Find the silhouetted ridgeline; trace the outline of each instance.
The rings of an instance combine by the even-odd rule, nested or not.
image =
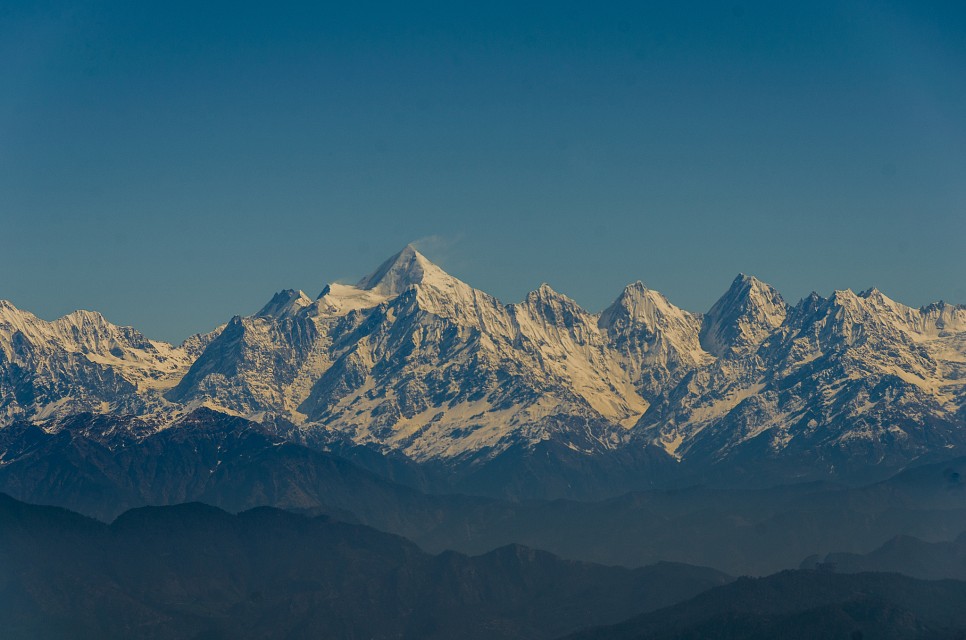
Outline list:
[[[265,507],[235,515],[198,503],[130,510],[109,525],[58,508],[27,505],[0,494],[0,627],[4,639],[83,638],[551,638],[588,625],[612,622],[685,599],[730,579],[715,570],[666,563],[634,570],[563,560],[548,553],[512,544],[475,558],[451,552],[431,556],[403,538],[322,517],[309,518]]]

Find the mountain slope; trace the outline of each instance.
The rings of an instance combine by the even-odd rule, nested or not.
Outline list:
[[[8,421],[21,416],[42,419],[89,411],[147,414],[165,405],[160,393],[177,383],[200,352],[212,338],[214,334],[194,336],[178,347],[148,339],[132,328],[115,326],[96,312],[76,311],[52,322],[47,322],[0,299],[0,414]]]
[[[966,308],[940,305],[917,310],[895,303],[874,289],[858,295],[842,290],[826,300],[814,294],[788,310],[781,324],[759,342],[766,324],[742,320],[744,316],[777,319],[773,297],[750,295],[739,305],[732,290],[716,307],[738,308],[742,313],[728,326],[752,326],[740,334],[741,349],[728,351],[710,365],[697,369],[642,418],[638,426],[644,439],[682,440],[679,455],[709,462],[778,459],[788,462],[788,474],[822,478],[846,468],[857,477],[875,477],[877,469],[897,469],[920,457],[961,451],[966,441],[963,418],[964,362],[961,350]],[[720,328],[720,317],[712,325]]]

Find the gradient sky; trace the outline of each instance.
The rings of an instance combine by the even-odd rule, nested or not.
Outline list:
[[[640,279],[686,309],[705,312],[738,272],[756,274],[794,302],[810,291],[874,287],[915,307],[939,299],[966,303],[966,4],[958,2],[567,3],[324,3],[279,6],[275,3],[85,2],[0,3],[0,297],[50,320],[76,308],[98,309],[111,320],[173,342],[259,308],[280,288],[301,288],[314,297],[329,280],[354,282],[410,241],[452,274],[511,303],[545,281],[593,311],[608,305],[628,282]]]

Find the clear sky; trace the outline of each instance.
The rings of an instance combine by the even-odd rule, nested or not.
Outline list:
[[[355,281],[411,240],[448,272],[511,303],[545,281],[593,311],[605,307],[628,282],[640,279],[686,309],[705,312],[739,271],[772,283],[792,302],[811,291],[875,287],[915,307],[936,299],[966,303],[966,2],[559,2],[319,3],[85,2],[0,2],[0,296],[49,320],[76,308],[98,309],[114,322],[136,326],[150,336],[175,341],[261,307],[276,290],[299,287],[316,296],[327,281]]]

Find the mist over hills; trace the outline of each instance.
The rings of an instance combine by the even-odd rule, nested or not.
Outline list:
[[[708,484],[637,491],[598,501],[552,500],[518,501],[427,490],[413,485],[427,476],[396,472],[396,481],[329,451],[290,442],[286,435],[261,424],[201,408],[170,428],[135,439],[143,426],[135,419],[89,415],[74,416],[52,433],[24,422],[0,430],[0,446],[5,454],[0,469],[0,490],[24,501],[62,506],[108,522],[130,508],[200,501],[234,512],[265,506],[329,516],[405,536],[432,553],[450,549],[478,555],[513,542],[543,549],[568,558],[635,567],[665,560],[713,567],[734,575],[760,575],[797,566],[807,556],[837,552],[867,553],[899,534],[931,541],[952,540],[966,528],[966,457],[920,466],[881,482],[855,487],[828,482],[795,484],[753,489]]]
[[[785,571],[765,578],[736,580],[713,570],[679,564],[663,563],[633,570],[569,561],[515,544],[472,557],[452,552],[429,555],[403,538],[321,516],[311,518],[261,506],[235,515],[198,503],[127,510],[109,525],[61,509],[24,504],[0,493],[0,621],[8,638],[179,638],[183,637],[398,638],[683,638],[960,638],[966,630],[966,581],[924,581],[892,573],[834,573],[830,571]]]
[[[632,570],[565,560],[514,544],[474,558],[451,552],[431,556],[403,538],[322,517],[309,518],[270,508],[259,508],[235,515],[198,503],[130,510],[108,525],[60,509],[27,505],[0,493],[0,620],[5,638],[183,638],[187,637],[388,638],[552,638],[587,625],[610,622],[677,602],[731,579],[713,570],[668,563]]]

